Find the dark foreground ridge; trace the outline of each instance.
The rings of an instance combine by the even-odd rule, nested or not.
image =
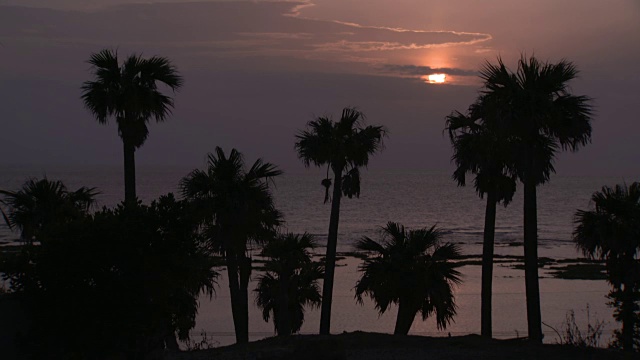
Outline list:
[[[369,360],[450,359],[489,359],[493,360],[514,359],[542,359],[546,360],[585,359],[601,360],[616,359],[627,359],[622,352],[607,349],[579,348],[567,345],[557,345],[551,344],[537,345],[522,339],[498,340],[486,340],[477,335],[470,335],[455,337],[402,336],[386,334],[362,332],[355,332],[335,335],[299,335],[288,338],[270,338],[243,345],[234,345],[212,349],[177,353],[167,357],[171,360],[194,360],[215,359],[234,360],[238,359],[273,360],[298,359],[309,360],[340,360],[365,359]]]

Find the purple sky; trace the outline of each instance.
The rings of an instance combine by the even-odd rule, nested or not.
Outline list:
[[[576,63],[582,74],[571,86],[575,94],[593,96],[597,112],[594,121],[593,143],[575,154],[561,154],[556,165],[559,174],[612,175],[622,177],[637,176],[640,157],[640,120],[637,109],[640,96],[640,1],[545,0],[530,1],[490,0],[427,1],[423,0],[320,0],[293,2],[241,1],[209,2],[166,1],[141,4],[125,0],[0,0],[0,138],[1,164],[121,164],[122,146],[114,123],[101,127],[84,108],[79,98],[81,83],[91,78],[87,61],[91,53],[106,48],[117,48],[122,58],[133,52],[170,57],[185,78],[185,85],[175,96],[177,108],[165,124],[150,124],[150,137],[137,155],[138,164],[203,165],[205,154],[218,146],[240,149],[251,160],[259,156],[288,170],[302,169],[293,149],[294,134],[316,115],[338,114],[344,106],[357,106],[367,115],[369,124],[385,124],[391,131],[386,150],[372,160],[371,169],[420,169],[449,172],[451,151],[448,139],[443,136],[444,118],[453,110],[464,111],[475,98],[479,88],[476,73],[485,59],[494,62],[499,54],[512,67],[522,51],[553,62],[565,58]],[[448,73],[449,85],[426,84],[421,78],[433,72]]]

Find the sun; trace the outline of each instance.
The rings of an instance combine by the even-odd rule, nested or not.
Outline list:
[[[431,74],[426,76],[426,80],[430,83],[445,83],[446,79],[446,74]]]

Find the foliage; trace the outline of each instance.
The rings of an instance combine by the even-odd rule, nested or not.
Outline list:
[[[247,170],[241,153],[233,148],[228,157],[220,147],[216,147],[215,154],[209,154],[207,168],[203,170],[195,169],[180,182],[183,195],[190,203],[203,229],[203,234],[212,250],[222,255],[226,261],[228,274],[233,316],[237,342],[248,342],[248,286],[251,270],[251,259],[248,246],[250,242],[260,243],[275,236],[277,227],[281,222],[282,215],[275,207],[273,197],[268,183],[283,172],[276,167],[259,159]]]
[[[604,186],[601,191],[593,194],[592,199],[595,209],[590,211],[580,210],[576,212],[574,239],[578,247],[587,257],[605,259],[608,281],[614,287],[609,294],[610,304],[616,308],[614,315],[615,319],[623,324],[622,332],[616,332],[617,344],[621,345],[626,350],[631,350],[640,345],[640,261],[638,257],[640,250],[640,183],[636,182],[628,186],[624,185],[617,185],[613,188]]]
[[[174,105],[172,98],[163,94],[158,87],[158,83],[164,84],[174,91],[182,86],[183,81],[176,69],[167,58],[155,56],[146,59],[134,54],[125,59],[123,63],[119,64],[117,51],[105,49],[97,53],[92,54],[88,62],[92,67],[95,80],[85,82],[82,87],[83,92],[82,99],[85,105],[102,125],[107,123],[109,117],[114,117],[117,122],[119,134],[125,142],[131,142],[135,148],[140,148],[148,136],[148,129],[146,124],[151,117],[155,118],[158,122],[164,121]]]
[[[268,258],[265,267],[265,273],[258,277],[258,285],[256,289],[256,304],[262,311],[263,319],[268,322],[273,317],[275,330],[280,335],[288,335],[299,331],[304,321],[305,306],[318,307],[321,303],[320,289],[318,281],[324,273],[321,265],[312,261],[310,252],[316,245],[311,235],[305,233],[301,235],[289,233],[280,235],[267,243],[263,249],[262,255]],[[284,310],[288,314],[281,314]]]
[[[454,151],[452,159],[456,166],[453,177],[459,186],[466,186],[466,173],[475,174],[474,187],[481,198],[488,192],[495,192],[497,202],[503,202],[505,207],[510,203],[516,190],[514,160],[512,150],[514,146],[512,138],[501,128],[494,127],[495,121],[488,118],[496,115],[489,113],[483,97],[481,95],[476,102],[469,107],[467,114],[455,112],[446,117],[446,126]]]
[[[138,55],[131,55],[120,65],[117,52],[105,49],[97,53],[92,54],[88,62],[92,66],[93,80],[84,82],[82,86],[82,99],[86,108],[92,113],[100,124],[106,124],[111,116],[115,118],[118,128],[118,133],[123,142],[124,159],[125,201],[132,204],[136,201],[135,178],[135,151],[143,145],[149,134],[147,124],[152,117],[158,122],[164,121],[171,112],[174,105],[173,99],[161,92],[158,85],[162,84],[174,91],[182,86],[183,81],[177,70],[167,58],[156,56],[146,59]]]
[[[367,259],[358,269],[363,273],[355,288],[357,301],[363,303],[363,295],[367,295],[374,301],[376,308],[381,314],[387,311],[391,304],[399,304],[398,319],[395,333],[407,333],[418,310],[424,320],[435,313],[438,329],[444,329],[451,322],[456,314],[456,306],[453,291],[453,286],[461,283],[460,273],[456,269],[457,265],[452,260],[460,258],[459,246],[450,243],[440,244],[442,233],[435,226],[428,229],[408,230],[398,223],[390,222],[381,231],[382,241],[378,242],[364,236],[356,245],[357,250],[371,252],[374,256]],[[403,314],[403,307],[408,310]]]
[[[553,164],[556,154],[560,150],[576,151],[591,141],[591,118],[592,112],[591,99],[586,96],[577,96],[572,94],[569,87],[569,82],[577,77],[578,71],[573,63],[563,60],[555,64],[541,61],[533,56],[528,58],[523,55],[518,62],[518,66],[516,72],[511,72],[498,57],[498,64],[486,63],[480,74],[484,84],[481,94],[483,111],[489,124],[490,128],[502,130],[510,138],[513,145],[510,149],[513,159],[513,171],[523,183],[524,203],[524,225],[525,283],[527,298],[528,337],[537,342],[542,342],[540,296],[537,266],[537,220],[536,187],[547,182],[555,171]]]
[[[106,358],[118,354],[125,354],[129,357],[142,358],[175,342],[175,333],[184,340],[194,325],[198,306],[197,299],[202,290],[212,296],[217,274],[212,268],[210,253],[197,236],[197,225],[185,203],[168,194],[148,206],[139,204],[107,209],[75,220],[49,233],[48,241],[39,246],[25,246],[21,256],[6,273],[11,282],[11,290],[23,300],[35,321],[25,344],[33,357],[86,358]]]
[[[493,265],[496,211],[496,204],[502,202],[505,207],[510,203],[516,190],[516,175],[514,167],[513,150],[514,145],[511,137],[501,128],[492,126],[492,121],[485,118],[496,115],[488,112],[482,96],[470,106],[467,115],[455,111],[446,118],[446,126],[454,152],[451,160],[457,165],[452,178],[461,186],[466,186],[466,173],[475,174],[474,185],[476,191],[482,199],[487,194],[483,240],[482,280],[481,293],[481,335],[488,338],[492,337],[492,298]]]
[[[319,167],[327,165],[327,173],[330,167],[337,174],[342,174],[342,195],[352,198],[354,196],[359,197],[360,191],[360,177],[359,168],[368,165],[369,156],[381,150],[383,146],[383,139],[388,131],[384,126],[364,126],[364,117],[363,113],[354,108],[344,108],[339,121],[334,121],[328,117],[320,117],[306,124],[308,129],[301,132],[296,136],[295,148],[299,157],[306,166],[314,165]],[[325,202],[329,201],[329,189],[331,185],[331,181],[328,177],[321,182],[326,189]]]
[[[227,156],[220,147],[216,147],[215,154],[208,154],[207,168],[204,170],[196,169],[180,181],[183,196],[191,202],[199,219],[206,227],[206,235],[213,249],[225,256],[246,254],[248,242],[261,242],[274,236],[276,227],[280,225],[282,216],[275,206],[269,184],[275,177],[283,174],[276,166],[261,159],[256,160],[250,168],[246,171],[243,155],[234,148]]]
[[[50,180],[46,178],[40,179],[31,178],[27,180],[18,191],[0,190],[1,199],[0,203],[6,207],[7,211],[2,212],[6,224],[12,229],[17,228],[21,233],[21,239],[29,243],[46,240],[46,235],[51,228],[65,224],[85,216],[90,209],[95,203],[95,197],[98,193],[95,188],[82,187],[74,191],[69,191],[61,181]]]
[[[323,298],[320,325],[320,333],[327,336],[330,332],[330,325],[332,300],[339,219],[341,196],[351,197],[360,195],[360,175],[359,168],[368,164],[369,156],[383,149],[383,139],[388,132],[384,126],[363,126],[364,114],[353,108],[344,108],[340,120],[335,122],[327,117],[320,117],[308,123],[307,128],[296,136],[295,148],[299,157],[307,167],[312,164],[319,167],[327,165],[327,177],[320,182],[325,189],[325,195],[324,202],[332,201],[331,211],[327,241],[325,273],[323,285]],[[333,183],[329,176],[329,169],[333,170]],[[331,198],[329,191],[333,184],[333,198]]]

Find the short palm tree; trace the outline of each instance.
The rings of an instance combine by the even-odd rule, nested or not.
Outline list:
[[[458,246],[450,243],[440,244],[442,234],[435,226],[428,229],[408,230],[398,223],[390,222],[382,230],[382,241],[378,242],[367,237],[362,238],[356,245],[357,250],[370,252],[374,255],[366,259],[359,269],[363,273],[355,288],[357,301],[363,303],[363,295],[368,295],[373,301],[381,314],[387,311],[391,304],[398,304],[398,314],[394,334],[407,335],[417,313],[421,313],[423,321],[435,313],[438,329],[444,329],[453,319],[456,314],[456,307],[453,290],[454,286],[461,283],[460,273],[456,270],[457,264],[451,261],[461,256]]]
[[[310,252],[316,245],[312,236],[306,233],[301,235],[288,233],[277,237],[267,243],[263,249],[262,255],[268,258],[265,268],[265,273],[258,278],[258,285],[256,289],[256,304],[262,309],[263,319],[268,322],[272,315],[276,332],[280,336],[286,336],[299,331],[304,321],[305,306],[318,307],[321,303],[320,289],[318,281],[323,275],[322,266],[312,261]]]
[[[481,198],[487,196],[483,243],[481,302],[481,334],[485,337],[492,338],[492,291],[494,246],[496,211],[496,205],[501,202],[506,207],[512,199],[516,189],[516,178],[514,174],[510,148],[511,144],[507,135],[499,129],[491,129],[484,118],[488,115],[484,113],[482,97],[477,102],[470,106],[467,115],[455,112],[446,118],[446,125],[454,152],[452,160],[457,166],[452,178],[461,186],[465,186],[467,172],[475,175],[474,184],[475,190]]]
[[[121,65],[116,52],[106,49],[96,53],[92,54],[88,62],[92,65],[94,80],[85,82],[82,87],[82,99],[85,105],[101,124],[106,124],[111,116],[115,118],[118,128],[118,133],[123,142],[124,156],[125,196],[125,203],[136,202],[135,175],[135,151],[143,145],[149,134],[147,124],[152,117],[158,122],[164,121],[170,113],[174,103],[172,98],[163,94],[157,86],[162,83],[174,91],[182,86],[183,81],[176,69],[167,58],[155,56],[145,59],[135,54],[128,57]]]
[[[345,195],[351,198],[360,194],[360,177],[359,168],[368,165],[369,157],[382,149],[383,145],[383,139],[388,132],[384,126],[363,126],[363,113],[353,108],[344,108],[340,120],[336,122],[327,117],[321,117],[307,123],[307,130],[300,132],[296,137],[295,148],[299,157],[307,167],[312,164],[319,167],[327,165],[327,174],[331,168],[333,175],[333,193],[326,254],[325,274],[323,288],[320,327],[320,334],[329,334],[330,330],[331,307],[335,268],[338,228],[341,196]],[[328,177],[321,182],[325,189],[325,202],[329,201],[329,189],[332,183]]]
[[[208,164],[205,170],[195,169],[181,181],[182,194],[191,204],[204,225],[204,231],[213,249],[224,257],[227,266],[233,317],[237,343],[248,343],[248,287],[251,271],[250,242],[262,242],[275,236],[277,227],[281,222],[281,214],[275,208],[272,194],[267,183],[282,173],[277,167],[259,159],[247,170],[241,153],[234,149],[227,156],[220,147],[216,147],[215,153],[208,155]]]
[[[516,173],[523,184],[524,191],[524,238],[525,278],[527,305],[528,333],[531,340],[541,343],[542,337],[539,282],[538,278],[536,189],[538,185],[546,183],[554,172],[553,161],[556,154],[560,149],[575,151],[591,141],[591,119],[592,109],[589,97],[572,95],[567,83],[576,78],[578,71],[573,63],[563,60],[556,64],[542,62],[534,57],[527,58],[523,55],[518,63],[518,70],[514,73],[508,70],[500,58],[497,65],[487,62],[481,72],[484,88],[482,92],[484,112],[491,115],[486,118],[494,123],[490,127],[503,129],[512,139],[517,146],[513,149]]]
[[[612,304],[618,307],[616,314],[616,319],[622,322],[622,331],[616,335],[625,350],[630,351],[634,350],[634,343],[640,347],[640,315],[638,315],[640,298],[640,262],[638,258],[640,251],[640,183],[635,182],[629,186],[618,185],[614,188],[604,186],[601,192],[594,193],[591,199],[596,208],[590,211],[580,210],[576,212],[576,226],[573,236],[578,248],[587,256],[605,260],[607,269],[609,283],[614,287],[610,295],[613,300]]]
[[[41,241],[46,240],[47,229],[53,226],[60,225],[77,219],[86,214],[95,203],[95,197],[98,193],[95,188],[82,187],[75,191],[69,191],[62,182],[49,180],[46,177],[42,179],[28,179],[19,191],[0,190],[0,195],[4,196],[0,201],[7,209],[3,214],[5,221],[10,228],[16,228],[20,230],[22,240],[30,244],[34,241]]]

